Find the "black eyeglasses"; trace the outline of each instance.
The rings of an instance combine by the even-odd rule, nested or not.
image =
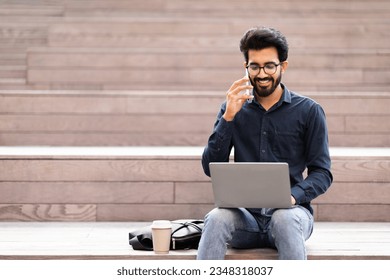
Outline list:
[[[278,66],[282,64],[282,63],[277,64],[272,62],[268,62],[270,63],[266,63],[262,68],[260,65],[256,64],[251,64],[246,67],[250,76],[256,76],[260,73],[261,69],[264,69],[264,71],[266,74],[271,75],[275,74]]]

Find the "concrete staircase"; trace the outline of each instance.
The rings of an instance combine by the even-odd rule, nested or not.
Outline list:
[[[240,0],[194,1],[151,0],[145,6],[145,1],[69,0],[21,0],[0,2],[0,164],[3,171],[0,176],[0,221],[147,221],[158,218],[202,217],[213,205],[209,179],[202,172],[200,165],[201,146],[205,145],[219,107],[231,82],[243,76],[242,58],[237,45],[244,31],[254,25],[271,25],[283,31],[290,41],[290,65],[283,80],[290,89],[312,97],[325,108],[329,125],[335,183],[327,194],[315,201],[316,219],[320,221],[389,222],[390,174],[389,150],[390,60],[389,22],[390,6],[389,1],[321,1],[313,0],[285,1],[246,1],[244,6]]]

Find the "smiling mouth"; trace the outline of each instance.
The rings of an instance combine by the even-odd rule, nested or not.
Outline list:
[[[269,83],[270,82],[272,82],[272,79],[267,79],[269,78],[265,79],[257,79],[256,82],[260,85],[265,85]]]

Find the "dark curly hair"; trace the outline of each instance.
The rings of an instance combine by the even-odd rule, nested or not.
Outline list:
[[[273,28],[265,27],[255,27],[248,30],[243,36],[240,41],[240,50],[243,54],[245,58],[246,62],[248,62],[248,50],[259,50],[270,47],[274,47],[277,49],[280,62],[286,61],[288,56],[288,44],[286,39],[284,35],[279,31]]]

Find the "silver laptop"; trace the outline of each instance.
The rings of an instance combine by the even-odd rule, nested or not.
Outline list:
[[[291,208],[291,194],[288,163],[243,162],[237,163],[217,162],[213,162],[209,164],[215,203],[216,207],[229,208]]]

